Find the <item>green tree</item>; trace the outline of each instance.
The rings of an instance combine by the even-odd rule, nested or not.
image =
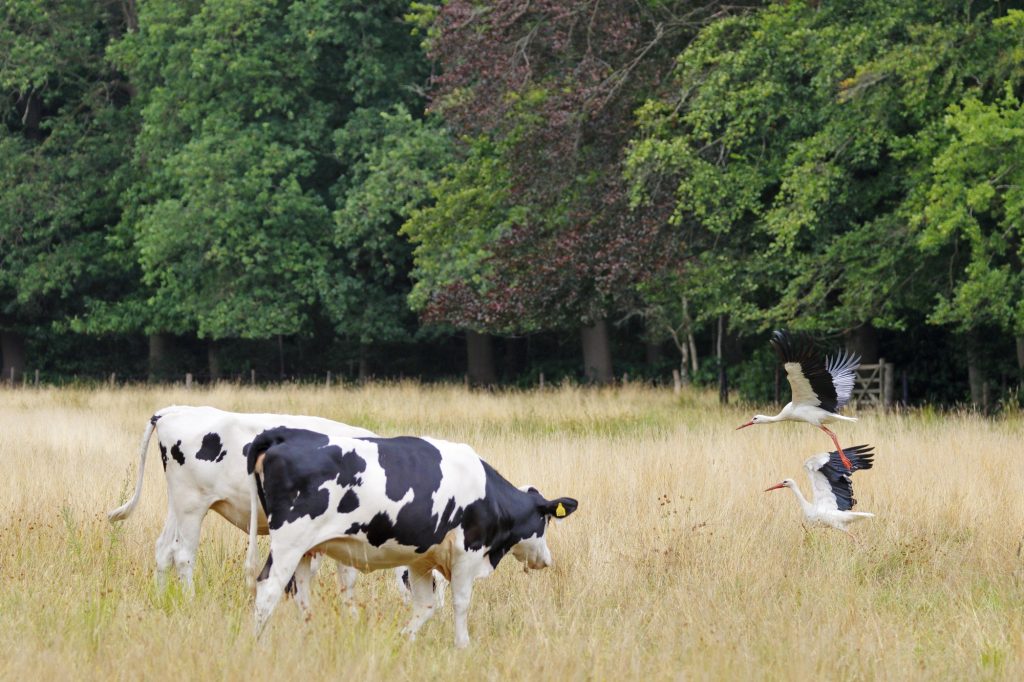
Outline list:
[[[5,96],[0,133],[0,329],[5,375],[22,373],[26,361],[24,339],[27,332],[45,336],[67,326],[67,321],[82,310],[85,298],[131,287],[131,267],[105,258],[107,233],[120,217],[118,198],[127,181],[126,168],[133,135],[135,113],[130,106],[131,87],[104,59],[105,46],[135,19],[116,4],[84,0],[61,2],[25,0],[5,3],[0,18],[0,84]]]
[[[750,14],[723,19],[708,26],[679,57],[673,96],[650,101],[641,112],[642,133],[631,149],[629,168],[637,203],[668,186],[676,197],[672,220],[690,248],[675,282],[702,313],[727,314],[734,329],[744,333],[778,324],[830,332],[868,327],[905,328],[909,316],[928,306],[934,292],[933,271],[945,254],[919,251],[914,229],[917,189],[928,179],[932,156],[944,136],[942,120],[947,107],[970,95],[989,99],[1002,83],[999,55],[1014,44],[1007,34],[991,30],[996,5],[870,0],[866,2],[778,3]]]
[[[360,184],[373,174],[370,158],[391,107],[416,105],[428,67],[416,39],[402,19],[408,3],[395,0],[375,3],[249,0],[243,2],[154,0],[141,5],[137,27],[109,50],[112,60],[129,74],[137,91],[143,126],[134,147],[135,181],[123,197],[124,218],[107,243],[120,260],[139,263],[142,286],[131,295],[94,299],[78,328],[90,331],[141,331],[154,336],[171,333],[211,339],[240,338],[263,339],[309,331],[321,304],[341,335],[364,343],[392,339],[409,325],[399,300],[408,265],[403,260],[396,218],[381,211],[353,222],[357,210],[348,193],[373,194]]]
[[[363,350],[373,343],[410,341],[415,332],[415,319],[407,301],[410,291],[409,271],[412,266],[412,246],[398,231],[404,221],[429,199],[429,188],[450,155],[447,135],[436,123],[413,117],[403,105],[392,110],[360,109],[335,136],[339,158],[347,169],[335,189],[338,207],[334,212],[332,243],[338,255],[327,266],[319,283],[321,300],[339,335],[355,340]]]

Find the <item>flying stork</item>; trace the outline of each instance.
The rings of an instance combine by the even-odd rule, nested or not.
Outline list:
[[[811,481],[813,500],[808,503],[793,479],[786,479],[764,491],[769,491],[784,488],[792,490],[798,501],[807,520],[811,523],[821,523],[849,533],[846,526],[853,522],[874,517],[872,513],[850,511],[857,501],[853,498],[851,475],[855,471],[869,469],[873,466],[873,448],[866,444],[848,448],[850,467],[846,470],[837,451],[815,455],[806,460],[804,466]]]
[[[849,472],[851,464],[839,443],[836,434],[824,425],[838,420],[853,421],[858,419],[838,414],[838,410],[848,403],[851,396],[860,360],[859,356],[842,351],[828,358],[820,352],[811,338],[804,334],[791,335],[785,331],[775,330],[770,342],[786,371],[793,398],[776,416],[756,415],[748,422],[738,427],[737,430],[757,424],[790,420],[807,422],[817,427],[829,435],[838,451],[840,459]]]

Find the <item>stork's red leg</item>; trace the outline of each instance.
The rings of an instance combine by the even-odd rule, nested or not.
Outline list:
[[[819,425],[819,428],[829,435],[835,444],[841,460],[848,471],[852,471],[852,465],[839,444],[836,434],[823,425]]]

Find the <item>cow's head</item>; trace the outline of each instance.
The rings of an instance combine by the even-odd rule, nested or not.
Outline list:
[[[562,519],[574,512],[578,506],[577,500],[565,497],[547,501],[535,488],[523,486],[533,501],[533,510],[516,528],[517,534],[521,539],[511,548],[511,555],[531,569],[539,569],[551,566],[553,562],[545,537],[545,532],[551,519]]]

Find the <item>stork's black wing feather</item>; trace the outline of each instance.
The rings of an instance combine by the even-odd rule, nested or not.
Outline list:
[[[839,398],[832,374],[827,366],[825,357],[811,336],[801,333],[791,334],[783,330],[775,330],[772,335],[770,342],[782,364],[798,363],[802,373],[819,402],[819,407],[830,412],[836,412],[839,406]],[[796,394],[796,388],[791,381],[791,388]]]
[[[851,467],[848,472],[837,451],[829,452],[829,460],[820,467],[819,471],[825,476],[836,498],[838,510],[845,511],[851,510],[857,501],[853,497],[851,474],[856,471],[873,468],[873,447],[868,445],[859,445],[845,448],[844,451],[851,463]]]

